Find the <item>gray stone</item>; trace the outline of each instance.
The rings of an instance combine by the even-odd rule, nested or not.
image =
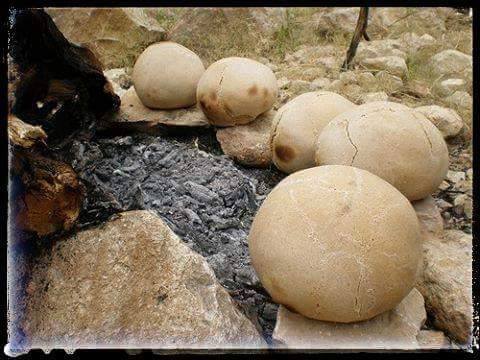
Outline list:
[[[431,95],[430,86],[426,82],[418,80],[412,80],[410,81],[409,81],[404,91],[407,94],[416,98],[421,98],[430,97]]]
[[[310,91],[315,91],[322,90],[328,88],[331,82],[328,78],[318,78],[314,80],[313,80],[310,85]]]
[[[319,61],[322,62],[322,59],[327,58],[338,55],[338,50],[335,46],[331,45],[308,46],[302,45],[298,50],[293,53],[285,55],[285,61],[291,63],[301,63],[299,64],[311,63],[312,65],[319,64]]]
[[[259,117],[249,124],[218,129],[216,133],[217,140],[218,140],[224,153],[239,163],[247,166],[266,167],[270,165],[272,159],[272,155],[269,142],[271,125],[276,112],[271,110],[259,116]]]
[[[453,207],[454,206],[450,203],[442,199],[437,199],[437,201],[436,202],[438,207],[442,212],[449,209]]]
[[[379,7],[372,9],[371,19],[371,23],[384,28],[388,28],[398,22],[407,15],[408,9],[403,7]]]
[[[431,60],[432,69],[434,73],[440,76],[455,75],[461,75],[466,78],[471,77],[472,67],[472,56],[468,55],[456,50],[448,49],[434,55]]]
[[[382,57],[366,58],[360,61],[360,65],[364,67],[369,70],[378,71],[384,70],[396,76],[401,77],[405,77],[407,73],[407,67],[406,63],[404,59],[398,56],[380,56]]]
[[[75,43],[80,43],[86,45],[98,55],[105,68],[114,68],[127,65],[132,66],[136,58],[144,48],[151,44],[165,39],[166,33],[154,17],[149,14],[145,9],[139,8],[46,8],[47,12],[67,39]]]
[[[464,91],[466,88],[467,84],[465,80],[461,79],[447,79],[442,81],[437,85],[436,89],[439,94],[440,95],[445,97],[451,95],[456,91]]]
[[[397,76],[390,74],[386,71],[379,71],[375,76],[382,87],[386,91],[389,93],[395,92],[403,87],[403,82],[401,78]]]
[[[462,91],[456,91],[451,95],[444,99],[453,106],[457,107],[456,108],[468,111],[471,111],[473,107],[473,101],[472,97],[468,92]]]
[[[168,34],[169,39],[182,44],[186,41],[193,43],[201,41],[206,38],[213,39],[224,33],[234,26],[245,25],[240,31],[249,31],[245,35],[250,35],[258,41],[259,36],[269,36],[274,33],[286,23],[286,8],[258,7],[231,7],[227,8],[215,7],[212,8],[204,7],[191,8],[182,9],[183,13]]]
[[[472,198],[471,198],[466,194],[461,194],[456,196],[453,203],[455,212],[459,215],[465,214],[468,219],[472,219],[472,215],[473,205]]]
[[[394,7],[374,7],[372,10],[372,18],[368,25],[383,31],[383,34],[388,35],[394,32],[404,32],[406,26],[413,28],[418,23],[421,27],[427,25],[428,31],[442,32],[443,34],[446,30],[445,25],[445,20],[448,12],[446,8],[432,8]],[[449,9],[451,15],[453,9]]]
[[[376,86],[378,82],[378,80],[372,73],[365,71],[363,71],[356,74],[356,83],[365,88],[365,90],[369,90],[368,91]]]
[[[384,39],[382,40],[374,40],[367,42],[360,42],[358,48],[356,56],[356,61],[360,61],[371,58],[376,58],[380,57],[393,56],[400,57],[406,61],[407,55],[402,49],[403,45],[401,40],[395,39]]]
[[[420,112],[426,116],[441,132],[444,138],[448,138],[453,137],[459,134],[462,129],[464,125],[462,118],[453,110],[448,108],[441,107],[436,105],[429,106],[421,106],[414,109]]]
[[[439,186],[439,190],[443,191],[447,190],[450,186],[449,182],[444,180]]]
[[[412,202],[412,204],[417,215],[420,224],[420,228],[424,235],[425,236],[429,234],[437,235],[441,235],[444,227],[442,218],[439,210],[436,204],[434,199],[429,195],[427,198],[420,200]]]
[[[436,43],[435,38],[428,34],[424,34],[420,36],[413,32],[410,32],[402,34],[401,39],[401,46],[403,50],[409,53],[414,53],[421,50],[433,47]]]
[[[278,88],[281,89],[286,89],[291,84],[291,80],[287,79],[286,77],[282,77],[277,80]]]
[[[310,87],[310,82],[303,80],[292,80],[289,86],[289,90],[296,94],[298,94],[309,91]]]
[[[354,84],[358,84],[357,73],[353,71],[344,71],[346,72],[341,72],[339,75],[339,79],[343,85]]]
[[[363,94],[361,97],[360,101],[362,104],[365,103],[377,101],[386,101],[388,100],[388,96],[385,92],[381,91],[382,92],[376,92]]]
[[[446,178],[450,183],[454,184],[458,184],[466,179],[466,173],[462,171],[458,171],[448,170],[447,175],[446,173]]]
[[[322,8],[311,18],[317,32],[326,33],[344,32],[349,34],[354,31],[358,17],[359,9],[352,7],[339,7],[335,8]]]
[[[472,329],[472,236],[458,230],[447,230],[440,236],[425,236],[423,243],[423,251],[424,257],[423,270],[418,282],[417,287],[424,297],[428,315],[435,328],[443,331],[451,338],[460,343],[465,344],[470,341]]]

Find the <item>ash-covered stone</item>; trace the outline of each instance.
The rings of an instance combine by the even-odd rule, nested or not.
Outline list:
[[[276,307],[261,285],[250,263],[248,251],[247,238],[253,217],[266,195],[285,176],[273,168],[267,169],[246,168],[236,164],[222,153],[211,129],[197,135],[158,137],[145,134],[74,142],[68,155],[74,168],[86,186],[88,193],[80,219],[80,227],[86,227],[106,220],[111,214],[121,211],[137,209],[152,209],[194,250],[203,255],[215,272],[218,279],[254,323],[259,324],[268,342],[274,326]]]

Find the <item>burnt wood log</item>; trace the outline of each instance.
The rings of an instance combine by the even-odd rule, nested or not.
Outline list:
[[[59,233],[71,229],[79,217],[85,194],[85,188],[70,165],[65,160],[65,154],[73,140],[92,137],[98,125],[113,112],[118,110],[121,101],[103,74],[102,65],[90,50],[71,43],[60,32],[48,14],[38,9],[12,10],[10,17],[11,22],[8,62],[8,107],[9,111],[8,126],[9,150],[11,154],[10,173],[10,191],[11,223],[17,230],[43,237]]]
[[[33,233],[39,236],[44,236],[71,229],[78,217],[81,209],[84,195],[84,188],[73,169],[67,164],[59,160],[53,159],[45,142],[47,138],[45,133],[40,127],[27,124],[14,116],[9,116],[8,123],[8,131],[10,147],[12,158],[10,169],[10,191],[12,216],[13,224],[17,229]]]
[[[16,68],[18,78],[13,89],[9,89],[13,94],[11,109],[12,113],[29,124],[41,126],[48,136],[48,146],[59,148],[69,143],[73,137],[93,135],[98,122],[119,108],[120,100],[103,74],[102,65],[90,50],[71,43],[64,37],[48,14],[38,9],[25,9],[12,12],[9,53]]]

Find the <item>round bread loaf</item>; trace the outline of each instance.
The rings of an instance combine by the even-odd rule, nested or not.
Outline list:
[[[272,108],[278,93],[277,80],[271,69],[264,65],[251,59],[236,57],[228,57],[220,60],[209,66],[199,81],[197,89],[197,101],[211,124],[218,126],[230,126],[249,123],[261,114]]]
[[[155,109],[172,109],[186,107],[190,106],[196,103],[196,90],[198,82],[205,70],[204,66],[200,58],[194,53],[183,46],[176,43],[167,41],[153,44],[146,48],[138,58],[133,68],[132,79],[137,95],[145,106]]]
[[[317,91],[301,94],[280,108],[275,117],[271,132],[270,141],[273,161],[277,168],[284,172],[289,173],[315,166],[315,155],[316,141],[321,131],[333,118],[342,113],[357,106],[342,96],[332,92],[324,91]]]
[[[448,149],[441,133],[423,114],[400,104],[385,102],[374,102],[365,104],[341,114],[334,119],[323,129],[318,138],[316,153],[316,165],[349,165],[367,170],[389,182],[405,195],[410,200],[418,200],[426,197],[435,191],[443,180],[448,170],[449,162]]]
[[[382,179],[364,170],[352,167],[331,165],[310,168],[290,175],[279,183],[269,194],[255,216],[248,239],[252,264],[265,288],[275,301],[307,317],[320,320],[345,323],[366,320],[395,307],[411,290],[415,283],[421,257],[420,231],[416,214],[410,203],[398,190]]]

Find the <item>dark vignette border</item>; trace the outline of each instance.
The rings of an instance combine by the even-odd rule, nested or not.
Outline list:
[[[0,192],[1,196],[0,209],[0,241],[3,249],[2,276],[3,300],[2,304],[4,324],[7,325],[7,223],[8,201],[8,151],[7,120],[7,76],[8,26],[8,14],[10,8],[40,7],[185,7],[201,6],[220,7],[254,6],[291,7],[314,6],[374,6],[378,7],[401,6],[429,6],[436,7],[456,5],[473,8],[473,97],[474,101],[472,126],[473,138],[473,220],[472,228],[473,238],[473,286],[474,326],[473,330],[474,344],[473,353],[449,350],[442,351],[402,352],[397,355],[412,357],[458,357],[473,358],[478,355],[480,343],[478,279],[479,274],[478,263],[479,247],[478,240],[480,228],[477,215],[480,207],[477,197],[480,184],[480,172],[476,172],[480,161],[477,157],[478,146],[480,142],[479,117],[479,111],[476,99],[480,95],[479,86],[480,61],[479,57],[480,41],[479,25],[480,15],[480,4],[473,1],[424,0],[408,3],[391,0],[379,0],[375,1],[329,0],[316,1],[308,0],[200,0],[196,1],[190,0],[163,1],[147,0],[140,1],[126,0],[69,0],[9,0],[1,5],[1,27],[2,37],[1,50],[2,60],[1,64],[2,84],[0,97],[1,101],[0,107],[2,118],[0,122],[1,150]],[[382,351],[365,353],[327,351],[320,354],[299,350],[270,350],[259,352],[240,350],[232,352],[210,351],[202,351],[182,353],[169,351],[162,355],[176,359],[190,358],[198,356],[213,358],[225,357],[238,358],[242,356],[265,358],[273,357],[302,359],[307,358],[343,358],[357,356],[371,359],[380,356],[389,356],[391,352]],[[20,358],[90,358],[95,355],[122,359],[130,356],[123,350],[95,350],[78,350],[72,355],[68,355],[62,350],[54,350],[47,356],[40,350],[34,350]],[[149,349],[133,357],[139,359],[155,356]],[[2,331],[3,347],[8,343],[7,326]]]

